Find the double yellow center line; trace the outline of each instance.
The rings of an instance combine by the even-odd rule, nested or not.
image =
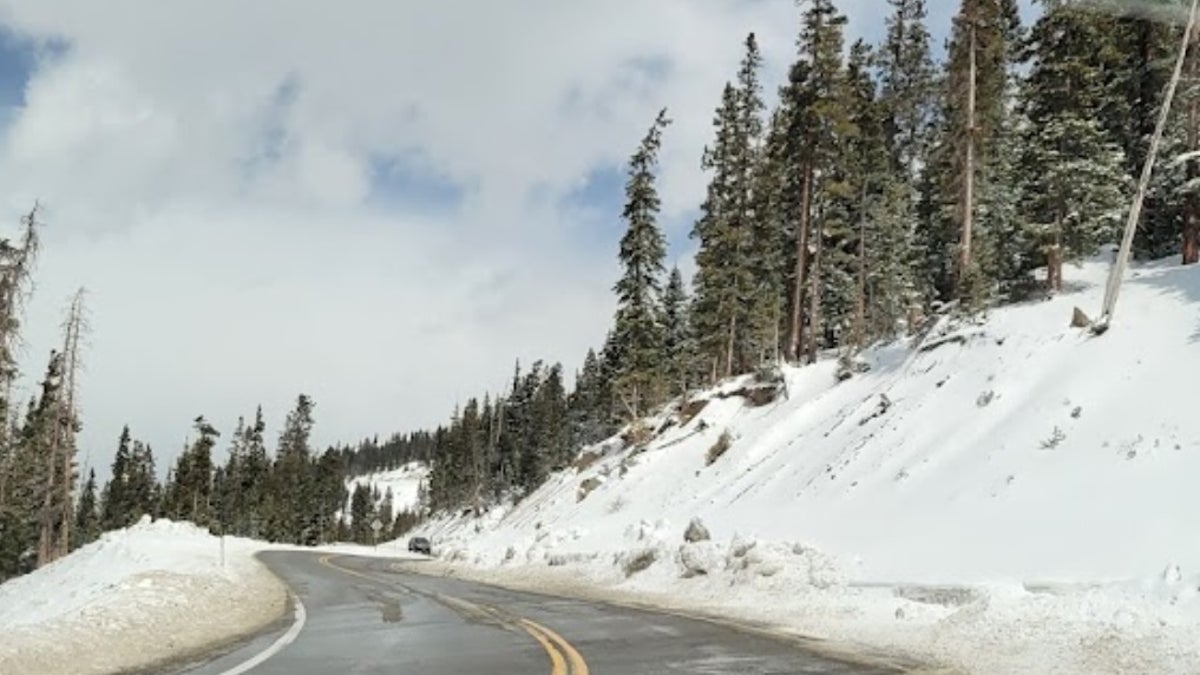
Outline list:
[[[519,622],[522,628],[538,641],[549,656],[551,663],[551,675],[588,675],[589,670],[581,655],[563,638],[553,631],[528,619],[521,618]]]
[[[551,675],[589,675],[589,670],[582,656],[569,642],[556,632],[527,618],[514,617],[516,624],[537,641],[546,652],[551,662]],[[444,604],[450,604],[463,608],[469,608],[487,615],[503,623],[511,623],[497,608],[474,604],[461,599],[438,594],[435,599]],[[378,583],[389,583],[388,580],[381,579],[332,563],[333,555],[323,555],[318,560],[319,564],[359,578]]]

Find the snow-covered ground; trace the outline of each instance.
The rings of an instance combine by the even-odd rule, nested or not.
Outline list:
[[[975,324],[941,324],[926,336],[869,350],[862,357],[871,369],[838,383],[835,361],[785,370],[787,397],[757,408],[731,393],[751,382],[746,377],[705,395],[709,403],[685,424],[674,423],[640,451],[614,439],[589,450],[594,460],[555,476],[513,509],[496,509],[478,520],[453,518],[431,522],[415,533],[430,536],[437,553],[463,573],[516,585],[562,583],[560,590],[636,600],[766,622],[785,630],[883,648],[973,672],[1195,672],[1200,659],[1200,489],[1200,432],[1193,393],[1200,368],[1200,269],[1158,264],[1136,268],[1124,287],[1112,330],[1098,337],[1068,326],[1075,305],[1093,313],[1100,307],[1107,264],[1095,261],[1065,271],[1072,290],[1054,298],[996,310]],[[684,527],[697,516],[710,529],[713,541],[684,544]],[[729,449],[709,466],[705,457],[724,431],[733,439]],[[669,413],[654,421],[658,428],[677,417]]]
[[[391,490],[393,498],[392,507],[392,518],[397,513],[415,508],[418,504],[420,485],[428,476],[428,466],[422,462],[411,462],[393,470],[373,473],[351,478],[346,483],[348,494],[344,512],[349,513],[353,492],[356,486],[361,485],[379,492],[380,498],[376,505],[377,509],[385,498],[387,491]]]
[[[287,606],[288,588],[253,556],[263,550],[290,550],[370,556],[411,557],[399,543],[372,548],[348,543],[303,549],[226,536],[222,553],[222,540],[191,524],[146,519],[132,527],[110,533],[53,564],[0,585],[0,674],[35,673],[39,675],[106,673],[137,669],[205,650],[263,628],[281,617]]]
[[[264,546],[258,542],[226,537],[223,565],[220,539],[188,523],[146,520],[127,529],[105,534],[101,539],[48,566],[0,585],[0,673],[103,673],[143,666],[210,646],[260,628],[279,618],[287,604],[287,588],[251,556]]]

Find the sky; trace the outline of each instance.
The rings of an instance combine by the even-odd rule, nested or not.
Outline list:
[[[800,13],[791,0],[524,0],[511,2],[368,0],[346,2],[191,0],[0,0],[0,231],[16,232],[17,217],[37,199],[43,207],[43,248],[25,321],[22,395],[28,397],[59,337],[68,298],[79,286],[87,289],[90,328],[82,380],[81,461],[105,476],[123,424],[154,446],[161,471],[190,438],[192,419],[203,413],[227,438],[237,419],[263,405],[272,441],[298,393],[316,399],[316,446],[438,424],[466,397],[502,389],[518,360],[560,361],[572,372],[590,346],[599,346],[611,321],[624,162],[662,106],[674,120],[664,138],[659,177],[671,263],[690,271],[692,243],[686,238],[706,184],[698,164],[722,85],[735,74],[746,33],[756,32],[767,63],[764,80],[773,92],[792,57]],[[882,0],[841,0],[852,37],[882,35]],[[930,25],[940,46],[957,0],[930,0]]]

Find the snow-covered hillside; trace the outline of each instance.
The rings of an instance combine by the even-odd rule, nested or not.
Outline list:
[[[396,469],[359,476],[347,480],[346,484],[348,495],[344,513],[350,513],[350,503],[355,487],[359,485],[378,491],[380,498],[376,505],[377,509],[385,498],[389,489],[392,494],[392,516],[406,510],[411,510],[418,506],[420,485],[428,476],[428,466],[422,462],[410,462]]]
[[[748,377],[706,394],[704,408],[681,425],[674,410],[653,422],[669,426],[644,448],[627,448],[619,438],[589,449],[581,461],[511,509],[496,509],[478,522],[449,518],[422,527],[443,557],[486,569],[572,568],[591,571],[599,584],[673,596],[685,607],[711,606],[699,601],[716,572],[758,580],[742,589],[745,609],[781,607],[780,590],[804,599],[804,617],[820,604],[807,591],[840,588],[834,606],[842,623],[779,617],[782,625],[835,637],[862,639],[990,672],[1019,672],[1031,662],[976,663],[978,647],[959,631],[957,649],[931,639],[930,627],[950,620],[1004,636],[986,617],[1010,622],[1025,639],[1036,639],[1057,622],[1112,632],[1111,645],[1123,658],[1194,655],[1195,645],[1178,652],[1171,630],[1197,635],[1196,573],[1200,571],[1200,427],[1195,414],[1195,374],[1200,372],[1200,269],[1160,264],[1137,268],[1123,290],[1114,326],[1101,337],[1068,326],[1074,305],[1092,313],[1100,306],[1108,265],[1097,260],[1065,273],[1074,290],[1051,299],[1004,308],[973,324],[941,324],[927,335],[865,352],[869,371],[838,382],[836,361],[785,370],[786,396],[756,408],[732,393],[752,383]],[[913,603],[899,596],[931,595],[934,584],[974,584],[976,591],[957,590],[936,601]],[[683,530],[692,518],[702,519],[714,541],[684,545]],[[733,442],[710,466],[705,457],[726,431]],[[1097,673],[1083,655],[1064,656],[1064,666]],[[1098,595],[1069,585],[1116,581]],[[868,603],[868,588],[886,588],[884,607]],[[1088,634],[1067,631],[1057,637],[1078,648]],[[873,633],[846,613],[886,624]],[[919,637],[897,639],[897,625]],[[930,625],[904,623],[924,615]]]

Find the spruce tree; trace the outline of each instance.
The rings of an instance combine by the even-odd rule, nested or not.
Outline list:
[[[688,313],[688,299],[679,267],[672,267],[662,299],[663,311],[662,323],[664,330],[663,351],[661,357],[668,389],[672,396],[685,396],[690,386],[693,356]]]
[[[702,168],[712,173],[706,198],[691,236],[699,240],[693,314],[701,354],[710,365],[710,379],[747,370],[774,352],[780,319],[778,309],[781,280],[781,261],[771,223],[763,220],[769,206],[770,183],[777,178],[760,162],[763,151],[763,101],[759,73],[763,61],[753,32],[745,40],[745,51],[735,83],[727,83],[714,119],[715,141],[703,154]]]
[[[899,317],[914,321],[913,309],[932,297],[934,282],[925,248],[918,245],[924,234],[918,209],[921,181],[929,166],[933,126],[937,112],[936,83],[937,74],[932,58],[925,0],[888,0],[893,10],[886,22],[886,38],[876,57],[880,80],[879,109],[893,170],[883,177],[878,213],[880,248],[891,254],[868,269],[868,286],[884,298],[871,315],[876,331],[889,335],[894,331]]]
[[[1093,12],[1060,0],[1046,0],[1043,14],[1033,29],[1030,43],[1031,71],[1023,89],[1023,105],[1030,122],[1025,137],[1023,212],[1047,268],[1047,286],[1052,290],[1061,290],[1063,261],[1093,254],[1100,244],[1117,239],[1125,198],[1124,156],[1117,144],[1109,140],[1098,118],[1109,98],[1095,54],[1107,43],[1106,24]]]
[[[942,204],[952,204],[952,211],[939,214],[941,219],[948,219],[957,232],[952,295],[975,307],[980,306],[990,294],[994,281],[980,265],[973,241],[979,236],[977,217],[981,194],[986,192],[995,199],[1002,199],[1008,195],[996,187],[983,184],[997,155],[999,131],[1004,127],[1010,90],[1010,68],[1018,53],[1014,41],[1020,37],[1020,27],[1014,4],[1008,0],[963,0],[959,10],[953,20],[951,40],[949,45],[942,136]],[[1002,211],[1003,204],[992,205],[992,212]]]
[[[690,236],[698,241],[693,301],[691,315],[699,349],[711,382],[722,376],[732,375],[734,368],[734,351],[743,282],[743,240],[745,233],[732,219],[735,184],[733,158],[736,153],[738,100],[737,91],[731,83],[727,83],[713,120],[715,139],[703,152],[701,167],[711,173],[705,200],[701,206],[701,215],[693,226]]]
[[[197,434],[195,441],[181,453],[176,462],[173,478],[166,495],[166,515],[173,520],[185,520],[201,527],[207,527],[213,523],[213,475],[215,467],[212,458],[212,450],[220,433],[206,421],[202,415],[194,420],[194,429]]]
[[[288,415],[279,438],[274,467],[270,483],[270,502],[267,506],[269,539],[299,544],[304,543],[307,532],[309,516],[303,505],[311,503],[312,482],[311,478],[309,441],[313,425],[312,413],[315,403],[306,395],[300,394],[295,407]]]
[[[877,55],[881,84],[880,103],[885,119],[884,124],[893,164],[902,179],[915,192],[914,180],[926,159],[933,115],[936,107],[935,92],[935,70],[931,53],[931,39],[926,23],[926,0],[887,0],[893,11],[886,21],[886,39]]]
[[[740,298],[739,318],[736,323],[742,327],[732,334],[734,371],[744,371],[776,359],[780,338],[782,279],[782,261],[778,220],[771,217],[772,199],[777,197],[776,191],[782,167],[765,159],[763,114],[766,108],[759,78],[763,60],[754,33],[750,33],[744,43],[745,52],[737,74],[732,183],[730,187],[730,224],[743,232],[739,242],[743,248],[740,258],[732,261],[735,273],[734,279]]]
[[[111,477],[103,491],[101,509],[101,523],[104,530],[108,531],[126,527],[132,523],[135,518],[132,513],[132,506],[128,488],[133,468],[131,454],[131,435],[129,427],[124,426],[121,433],[111,469]]]
[[[75,511],[75,535],[72,541],[72,548],[76,549],[94,541],[99,538],[101,532],[97,498],[97,486],[94,469],[89,471],[88,478],[82,489]]]
[[[670,123],[665,109],[660,112],[629,162],[628,178],[625,190],[627,201],[622,215],[627,224],[627,231],[620,243],[620,259],[624,272],[615,287],[619,302],[614,324],[619,354],[616,387],[630,419],[637,419],[660,400],[662,379],[658,358],[661,353],[662,329],[659,319],[659,298],[665,253],[665,239],[656,221],[660,205],[654,174],[663,129]]]
[[[241,476],[241,486],[242,500],[246,510],[243,535],[256,538],[262,536],[266,515],[267,492],[269,485],[271,466],[264,443],[265,423],[261,406],[256,409],[255,422],[244,429],[243,458]]]
[[[795,252],[788,350],[788,358],[799,359],[803,355],[812,361],[826,341],[825,328],[822,324],[822,301],[831,287],[842,287],[844,279],[824,279],[822,253],[829,253],[837,264],[842,250],[824,250],[828,237],[832,246],[842,245],[851,226],[844,203],[853,197],[847,183],[841,156],[846,149],[845,137],[853,134],[847,99],[846,75],[842,60],[843,34],[846,19],[829,0],[814,0],[803,15],[798,43],[799,59],[793,67],[783,98],[792,119],[789,128],[792,162],[800,183],[800,209],[794,229]],[[837,276],[836,264],[830,277]]]
[[[157,499],[158,485],[152,448],[141,441],[135,441],[130,456],[130,466],[127,476],[124,493],[126,501],[128,522],[132,523],[146,515],[157,516]]]
[[[360,483],[355,485],[351,498],[350,511],[352,537],[355,542],[362,544],[369,543],[371,531],[370,525],[373,509],[371,501],[370,488]]]

